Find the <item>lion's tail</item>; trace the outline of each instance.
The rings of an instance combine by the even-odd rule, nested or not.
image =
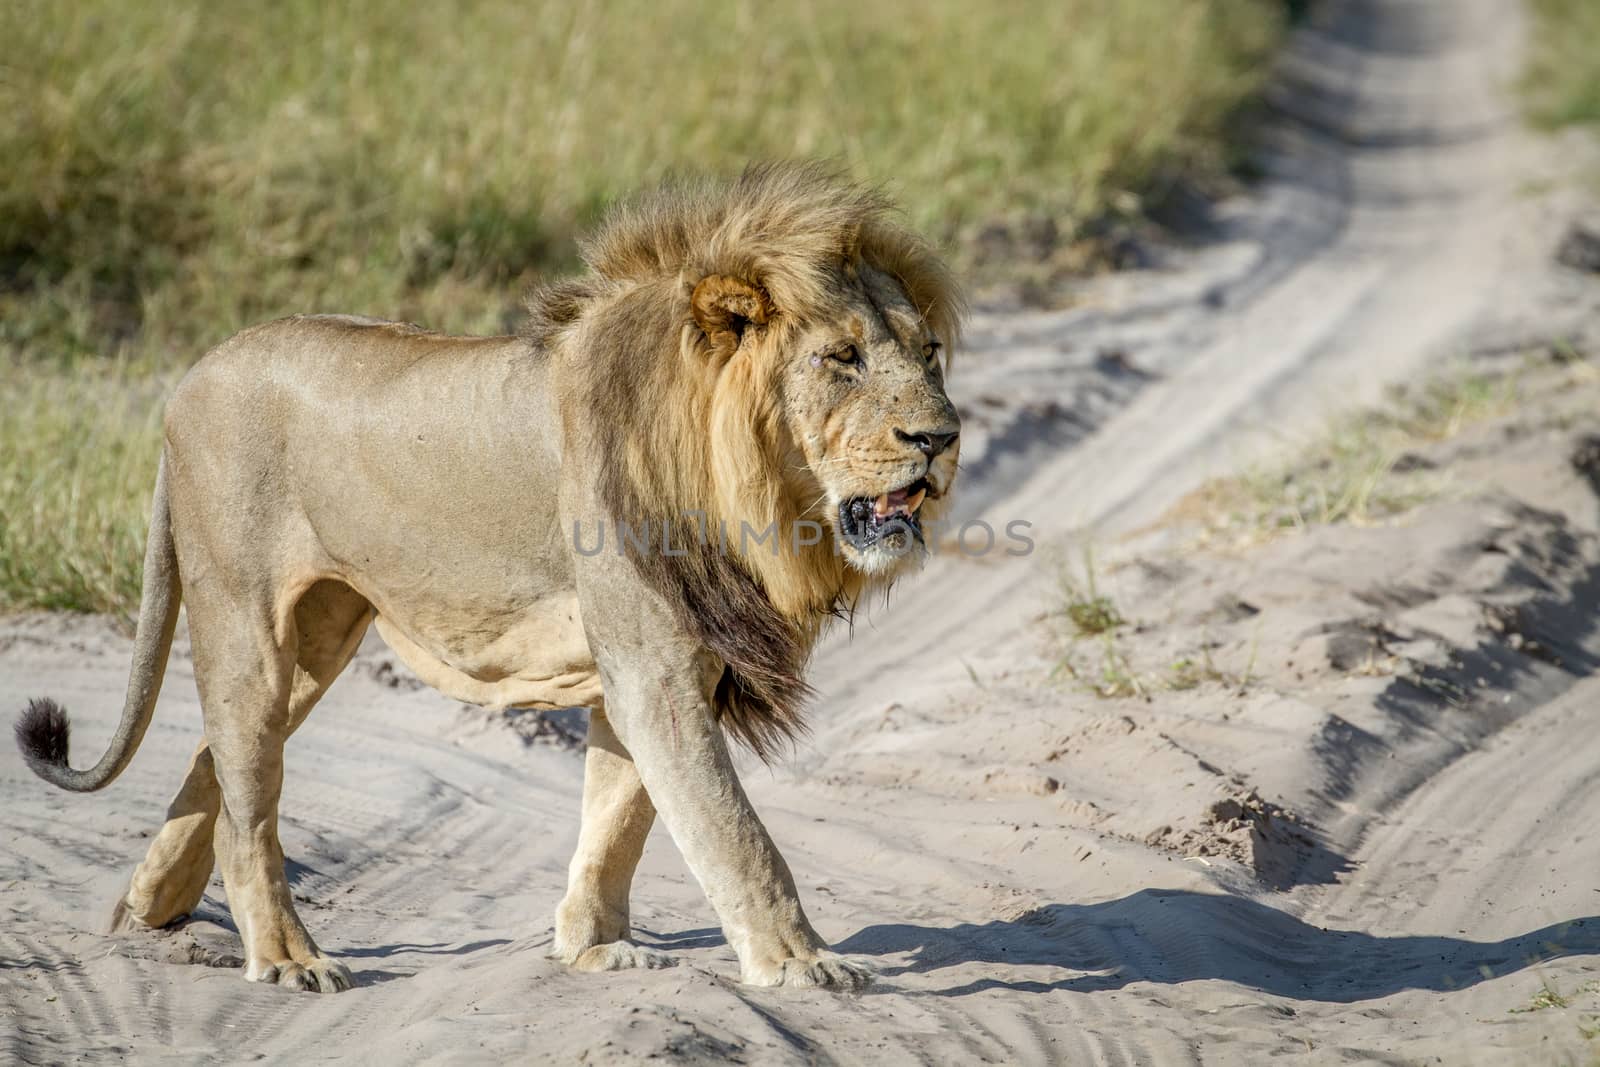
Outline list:
[[[17,742],[29,767],[45,781],[74,792],[93,792],[109,784],[126,768],[141,741],[152,718],[174,634],[182,594],[171,527],[164,457],[157,473],[146,552],[141,603],[128,688],[122,717],[108,750],[94,767],[83,771],[71,769],[68,760],[70,726],[66,711],[52,699],[33,699],[14,725]]]

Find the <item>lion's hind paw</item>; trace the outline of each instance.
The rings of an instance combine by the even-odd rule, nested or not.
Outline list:
[[[675,967],[677,960],[663,952],[627,941],[620,940],[592,946],[579,954],[572,964],[577,970],[591,972],[614,971],[634,968],[651,969]]]

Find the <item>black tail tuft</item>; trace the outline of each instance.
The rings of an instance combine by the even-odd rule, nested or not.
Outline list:
[[[33,699],[15,723],[15,738],[24,758],[34,772],[51,781],[56,777],[49,772],[66,770],[68,766],[70,723],[66,711],[52,699]]]

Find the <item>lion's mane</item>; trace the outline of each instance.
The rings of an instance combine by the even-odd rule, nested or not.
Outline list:
[[[798,326],[822,314],[842,266],[866,264],[895,277],[950,352],[957,341],[963,300],[948,270],[925,242],[898,223],[886,198],[817,163],[755,165],[730,182],[674,182],[614,209],[580,249],[588,272],[531,290],[523,335],[550,358],[561,390],[596,428],[606,447],[580,461],[595,465],[600,498],[613,517],[635,529],[673,527],[674,555],[652,548],[628,553],[639,573],[671,603],[682,624],[725,662],[715,701],[726,729],[764,758],[803,727],[804,666],[823,623],[859,597],[864,581],[832,549],[829,537],[811,549],[740,552],[741,522],[759,531],[775,523],[781,538],[800,519],[822,521],[815,490],[796,480],[794,456],[784,455],[777,374]],[[739,279],[767,295],[774,310],[759,339],[722,367],[694,318],[690,302],[697,283],[718,275]],[[717,532],[731,531],[725,549]]]

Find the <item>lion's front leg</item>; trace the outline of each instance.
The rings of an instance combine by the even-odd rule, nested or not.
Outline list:
[[[578,846],[570,867],[568,891],[557,910],[555,940],[551,955],[582,970],[601,971],[629,968],[670,966],[674,961],[661,952],[629,942],[629,888],[656,813],[632,759],[615,734],[602,710],[591,711],[588,731],[581,830]]]
[[[721,728],[714,719],[703,669],[664,676],[658,666],[647,670],[641,662],[636,670],[613,670],[607,696],[612,721],[628,747],[646,790],[721,920],[724,933],[739,957],[743,980],[751,984],[861,988],[871,979],[869,968],[832,952],[807,921],[790,871],[749,802],[735,772]]]

